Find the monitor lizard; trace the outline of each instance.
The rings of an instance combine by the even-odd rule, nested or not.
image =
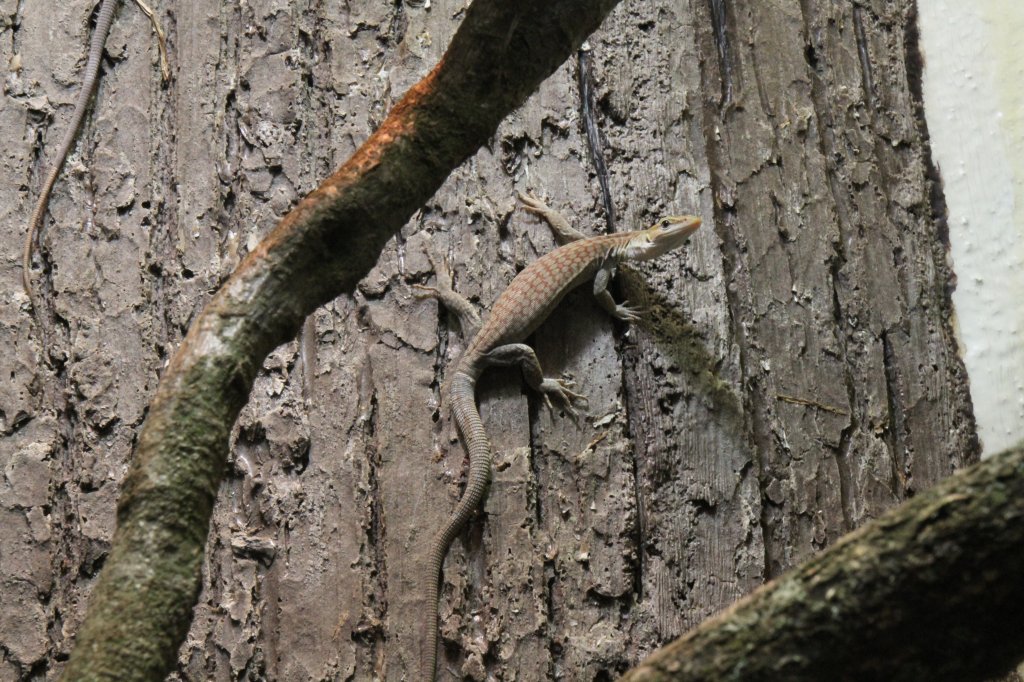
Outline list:
[[[434,297],[458,316],[464,337],[472,338],[443,389],[443,401],[451,410],[471,461],[465,491],[451,516],[434,539],[418,587],[427,606],[422,627],[420,662],[420,678],[435,680],[438,639],[438,603],[442,566],[449,547],[481,503],[491,478],[492,458],[491,447],[475,402],[475,385],[486,367],[520,365],[526,382],[551,407],[550,395],[555,397],[574,415],[572,402],[586,399],[572,390],[572,382],[545,377],[533,349],[522,342],[543,322],[567,293],[593,276],[593,290],[599,304],[614,317],[627,323],[639,319],[640,311],[627,303],[617,304],[607,289],[619,262],[653,259],[681,246],[701,224],[701,218],[687,215],[662,217],[649,229],[587,237],[570,227],[566,220],[535,197],[519,194],[524,209],[545,219],[563,246],[541,257],[518,274],[496,301],[486,322],[482,324],[471,304],[451,289],[448,272],[431,258],[437,278],[437,287],[417,286],[422,296]]]

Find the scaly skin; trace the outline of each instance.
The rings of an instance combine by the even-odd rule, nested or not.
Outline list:
[[[594,276],[594,290],[600,304],[623,322],[637,320],[639,312],[626,304],[616,304],[606,289],[618,261],[650,259],[680,246],[700,224],[700,219],[692,216],[667,216],[647,230],[582,238],[561,217],[538,200],[520,196],[526,209],[545,218],[564,240],[577,239],[540,258],[517,275],[495,303],[487,322],[480,328],[461,357],[447,386],[447,398],[470,459],[467,487],[454,512],[433,542],[419,588],[427,605],[420,660],[422,680],[435,680],[438,638],[438,598],[443,562],[450,546],[482,502],[491,478],[492,451],[475,402],[475,384],[487,366],[520,364],[526,381],[551,406],[549,395],[554,395],[572,412],[571,401],[584,399],[559,379],[545,378],[532,348],[520,342],[531,334],[547,317],[568,292]],[[436,264],[439,285],[437,289],[422,288],[460,315],[464,333],[478,324],[469,304],[450,289]]]
[[[98,14],[96,26],[91,40],[87,64],[84,69],[82,87],[66,131],[54,161],[42,189],[31,218],[23,247],[22,270],[23,285],[33,307],[37,309],[31,278],[31,263],[34,238],[41,224],[47,209],[51,192],[77,136],[96,85],[105,42],[110,29],[118,0],[103,0]]]

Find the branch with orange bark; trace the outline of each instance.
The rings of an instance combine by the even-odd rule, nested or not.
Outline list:
[[[225,464],[231,427],[246,401],[258,368],[272,349],[296,335],[305,317],[320,305],[353,289],[375,263],[383,246],[459,165],[489,139],[502,119],[523,102],[598,26],[618,0],[475,0],[439,64],[399,102],[381,126],[343,166],[296,206],[243,262],[196,319],[168,367],[151,404],[118,505],[112,549],[99,578],[63,679],[156,680],[165,677],[187,632],[200,585],[200,567],[214,500]]]

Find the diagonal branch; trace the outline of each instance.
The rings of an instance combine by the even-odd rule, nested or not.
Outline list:
[[[623,678],[635,682],[727,680],[752,681],[884,680],[888,681],[947,680],[986,680],[1007,671],[1024,656],[1024,534],[1024,447],[1018,447],[971,466],[844,538],[833,547],[757,591],[660,650]]]
[[[440,186],[451,171],[486,142],[502,119],[516,107],[581,44],[618,0],[475,0],[438,66],[400,101],[382,125],[342,167],[296,206],[233,274],[193,324],[169,366],[152,403],[117,507],[118,523],[111,552],[101,573],[64,679],[161,679],[172,666],[190,622],[212,507],[225,462],[230,428],[247,398],[261,360],[275,347],[295,336],[304,318],[321,304],[352,289],[376,261],[384,244]]]

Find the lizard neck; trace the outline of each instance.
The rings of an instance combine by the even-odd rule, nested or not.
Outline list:
[[[639,260],[638,255],[630,246],[633,239],[642,233],[642,231],[632,231],[628,232],[618,233],[608,236],[610,242],[609,249],[606,259],[611,260],[617,263]]]

